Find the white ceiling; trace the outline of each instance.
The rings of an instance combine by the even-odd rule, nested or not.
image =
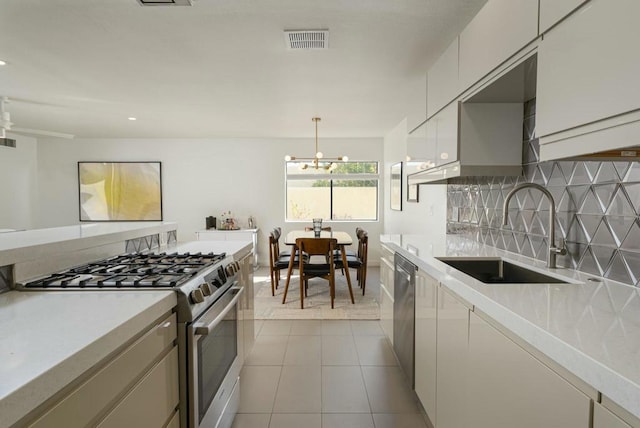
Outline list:
[[[0,58],[10,63],[0,68],[0,94],[14,99],[7,107],[15,126],[68,133],[87,138],[210,137],[310,137],[314,131],[311,117],[320,115],[319,137],[382,137],[405,116],[410,81],[419,78],[487,0],[195,0],[192,7],[141,7],[136,0],[0,0]],[[287,51],[282,31],[286,29],[330,29],[329,50]]]

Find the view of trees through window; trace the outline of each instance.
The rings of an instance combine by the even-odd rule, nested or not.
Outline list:
[[[334,169],[328,170],[329,162],[320,162],[317,169],[313,166],[301,170],[302,163],[293,161],[286,164],[287,198],[287,220],[294,221],[309,221],[313,218],[319,217],[328,220],[377,220],[378,192],[378,162],[337,162]]]

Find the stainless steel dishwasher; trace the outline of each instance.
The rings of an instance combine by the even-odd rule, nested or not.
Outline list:
[[[396,252],[394,260],[395,267],[394,278],[394,299],[393,344],[395,352],[401,367],[409,382],[414,389],[414,367],[415,345],[414,337],[415,321],[415,273],[418,267]]]

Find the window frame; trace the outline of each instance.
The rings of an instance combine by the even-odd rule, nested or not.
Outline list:
[[[377,173],[365,173],[359,174],[355,173],[347,174],[335,174],[331,172],[313,174],[303,173],[295,174],[297,173],[288,174],[288,164],[296,164],[301,162],[293,160],[284,162],[284,169],[285,177],[284,184],[285,198],[284,203],[285,219],[285,223],[308,223],[312,219],[306,219],[300,220],[288,218],[288,204],[289,180],[295,181],[328,180],[330,192],[329,197],[329,209],[331,218],[323,219],[323,222],[331,223],[348,222],[378,222],[380,218],[380,162],[373,160],[362,160],[354,161],[350,160],[344,163],[375,163],[376,167]],[[334,187],[333,182],[336,180],[376,180],[375,209],[375,219],[333,219],[333,211],[334,198],[333,191]]]

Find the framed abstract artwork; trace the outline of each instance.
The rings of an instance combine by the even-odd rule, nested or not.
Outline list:
[[[159,221],[163,220],[162,209],[162,194],[161,161],[143,162],[97,162],[78,162],[79,204],[79,221],[102,222],[133,221]]]

